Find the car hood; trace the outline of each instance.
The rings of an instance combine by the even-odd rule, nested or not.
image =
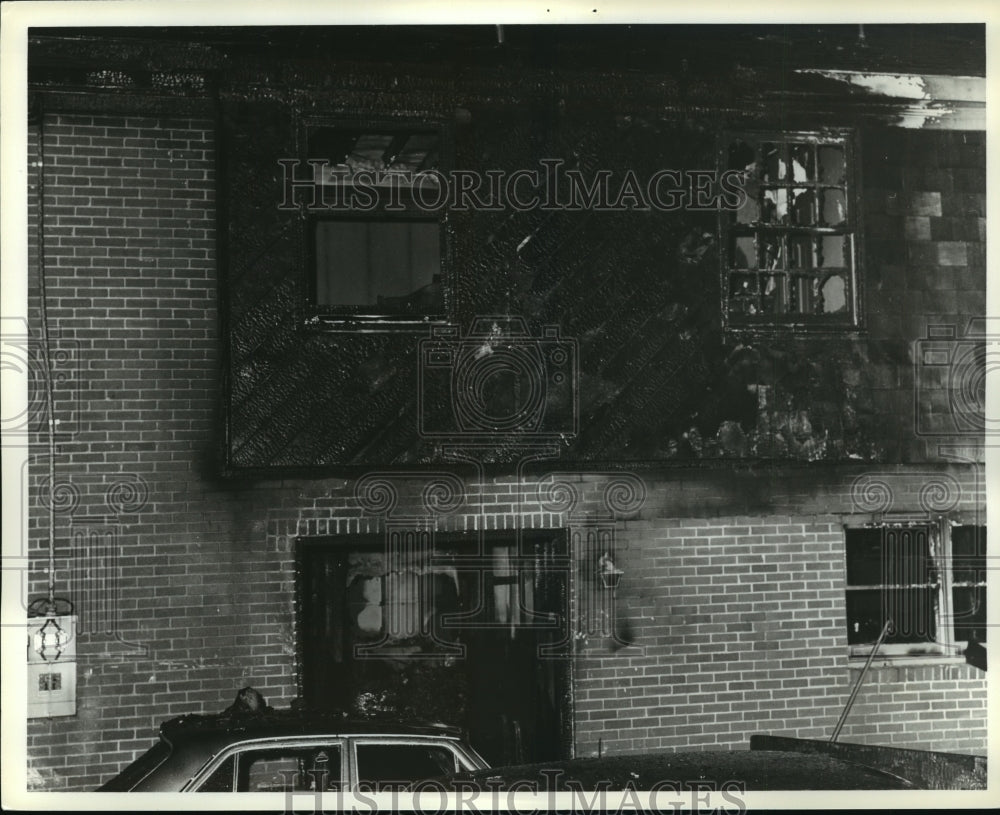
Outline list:
[[[915,786],[903,778],[876,769],[829,756],[775,751],[693,751],[577,759],[493,768],[457,776],[453,783],[474,789],[519,789],[537,792],[608,789],[650,790],[659,786],[680,785],[680,789],[690,789],[698,785],[719,789],[726,783],[730,789],[757,790],[834,790],[911,789]]]

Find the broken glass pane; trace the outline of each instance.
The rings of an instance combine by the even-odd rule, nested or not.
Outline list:
[[[783,259],[781,239],[780,237],[762,234],[760,237],[760,260],[759,267],[765,269],[774,269],[783,268]]]
[[[816,304],[818,283],[814,277],[794,276],[790,280],[790,298],[789,310],[801,314],[811,314],[816,311],[815,304]]]
[[[815,224],[814,207],[815,195],[813,189],[799,188],[794,188],[789,191],[790,197],[791,223],[800,226],[808,226]]]
[[[757,295],[757,275],[751,275],[734,274],[730,278],[730,297],[739,297],[753,295]]]
[[[842,314],[852,314],[855,307],[853,237],[846,233],[853,213],[848,212],[847,191],[847,145],[830,135],[793,134],[787,140],[776,138],[760,141],[755,137],[732,138],[728,146],[728,168],[746,172],[745,188],[749,199],[728,221],[734,228],[728,245],[729,271],[735,275],[727,285],[733,287],[726,297],[733,303],[731,313],[750,313],[753,307],[761,314],[782,315],[785,321],[804,322],[799,316],[821,317],[827,314],[839,321]],[[751,294],[753,270],[759,270],[755,294]]]
[[[816,246],[815,239],[810,236],[794,236],[789,238],[789,268],[804,269],[812,269],[817,265],[816,260]]]
[[[730,279],[729,309],[731,314],[752,315],[759,313],[759,298],[757,292],[758,281],[756,275],[733,275]]]
[[[761,148],[762,152],[762,156],[763,172],[762,176],[763,180],[773,183],[779,181],[785,180],[786,176],[786,164],[783,153],[784,151],[784,146],[780,144],[770,143],[764,143]]]
[[[846,166],[843,147],[831,145],[823,145],[818,148],[818,156],[820,171],[820,182],[826,184],[841,185],[845,183],[845,172]]]
[[[771,275],[763,278],[762,311],[766,313],[778,314],[787,312],[787,280],[785,275]]]
[[[810,144],[793,144],[791,147],[792,180],[797,182],[812,181],[815,179],[813,146]]]
[[[778,224],[783,223],[787,223],[787,190],[782,188],[765,188],[763,197],[761,221],[765,223]]]
[[[822,211],[822,220],[825,225],[832,226],[837,226],[843,224],[846,218],[846,198],[843,190],[837,189],[825,189],[822,193],[823,200]]]
[[[821,255],[819,265],[829,267],[842,267],[846,265],[845,247],[846,241],[844,235],[835,235],[833,236],[824,236],[821,240]]]
[[[757,298],[755,297],[739,297],[731,298],[729,302],[729,312],[733,315],[755,315],[759,313],[759,308],[757,304]]]
[[[832,275],[823,282],[821,296],[822,312],[827,314],[847,311],[847,290],[845,280],[839,275]]]
[[[740,268],[756,268],[756,253],[755,238],[752,236],[736,237],[733,255],[733,266]]]

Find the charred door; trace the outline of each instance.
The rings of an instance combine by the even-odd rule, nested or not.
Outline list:
[[[412,531],[388,547],[384,538],[371,536],[301,539],[297,549],[297,633],[301,696],[306,706],[355,714],[443,721],[466,729],[473,745],[494,765],[569,757],[571,740],[568,595],[569,570],[564,533],[549,531],[521,535],[488,533],[483,539],[465,535],[435,536]]]

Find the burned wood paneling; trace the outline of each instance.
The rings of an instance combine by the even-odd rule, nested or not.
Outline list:
[[[905,331],[808,339],[787,333],[747,338],[725,335],[720,322],[718,215],[714,210],[599,211],[595,208],[518,211],[509,207],[499,211],[449,212],[447,218],[451,322],[465,332],[478,315],[505,314],[523,316],[535,337],[543,326],[554,326],[579,349],[579,377],[571,394],[550,387],[550,399],[578,399],[579,428],[563,440],[562,458],[577,461],[686,461],[707,459],[900,460],[912,454],[903,423],[911,422],[912,408],[904,398],[911,385],[910,336]],[[415,464],[440,457],[440,443],[418,433],[419,342],[428,332],[328,333],[310,326],[306,317],[303,221],[299,213],[280,212],[278,158],[294,154],[293,111],[289,106],[255,103],[227,135],[233,151],[225,188],[232,203],[226,285],[231,294],[230,466],[233,470]],[[461,97],[452,100],[468,120],[453,124],[456,167],[510,173],[553,158],[587,175],[609,170],[613,198],[626,172],[643,179],[664,168],[686,171],[715,168],[721,119],[638,113],[632,116],[557,99],[529,98],[524,106],[492,105]],[[863,258],[861,272],[876,282],[862,308],[879,314],[907,284],[879,285],[880,263],[869,269]],[[515,433],[488,454],[496,463],[512,458],[525,440]],[[906,244],[880,234],[874,247],[905,254]],[[438,92],[423,109],[428,116],[443,114]],[[928,146],[945,136],[907,136]],[[881,185],[885,170],[875,164],[874,183]]]

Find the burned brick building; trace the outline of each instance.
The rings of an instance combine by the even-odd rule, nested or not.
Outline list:
[[[986,754],[986,677],[965,653],[986,641],[983,381],[989,334],[985,318],[985,47],[983,26],[767,26],[31,29],[27,174],[31,407],[26,607],[53,591],[76,626],[72,652],[29,661],[28,783],[41,790],[90,790],[146,748],[164,718],[225,708],[238,688],[254,685],[270,702],[454,722],[493,763],[684,748],[745,748],[752,734],[828,737],[875,642],[879,650],[842,734],[843,741]],[[47,381],[57,425],[48,433]]]

